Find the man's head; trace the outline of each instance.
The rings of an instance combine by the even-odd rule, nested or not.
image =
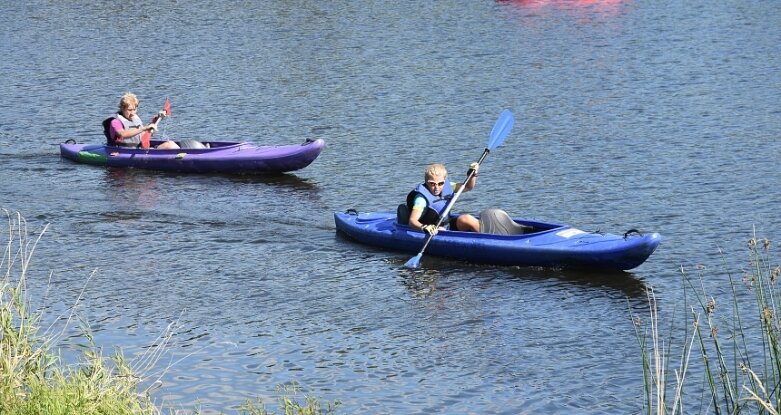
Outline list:
[[[427,166],[424,177],[424,184],[426,187],[433,195],[438,196],[441,194],[443,187],[447,178],[447,171],[444,165],[438,163]]]

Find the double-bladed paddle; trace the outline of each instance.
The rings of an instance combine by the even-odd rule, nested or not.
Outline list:
[[[142,133],[141,140],[141,147],[144,149],[150,149],[151,131],[147,130]],[[166,114],[166,116],[170,116],[172,114],[171,110],[171,106],[170,99],[167,97],[164,103],[163,110]],[[162,118],[158,114],[153,118],[152,122],[156,127],[159,122]]]
[[[496,148],[505,140],[512,128],[514,123],[514,118],[512,113],[509,109],[505,109],[501,114],[494,126],[490,135],[487,146],[478,161],[479,166],[487,156],[490,151]],[[467,183],[474,175],[475,171],[470,169],[468,175],[444,210],[440,215],[440,219],[436,225],[437,229],[440,227],[445,218],[447,218],[451,209],[460,195],[463,191]],[[417,255],[413,257],[404,264],[409,268],[419,268],[421,259],[425,250],[435,234],[429,234],[423,246]]]

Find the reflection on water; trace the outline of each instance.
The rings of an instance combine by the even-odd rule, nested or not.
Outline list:
[[[631,272],[622,271],[592,272],[580,270],[557,270],[527,269],[515,267],[510,273],[517,276],[515,278],[539,278],[544,279],[551,278],[555,278],[564,283],[587,288],[606,289],[609,291],[619,292],[624,296],[631,299],[644,301],[646,297],[647,286],[645,282],[639,279],[637,275]]]
[[[434,268],[430,268],[410,269],[402,264],[398,264],[400,277],[403,284],[413,298],[425,298],[430,296],[437,288],[437,282],[442,273]]]
[[[302,178],[292,173],[254,174],[232,173],[189,174],[176,172],[154,171],[139,169],[125,169],[108,167],[106,171],[105,183],[109,186],[151,187],[149,186],[139,186],[146,181],[153,185],[156,177],[181,178],[183,182],[192,181],[212,181],[216,178],[222,178],[234,183],[253,184],[263,184],[271,186],[279,186],[302,190],[316,191],[318,187],[313,179]]]
[[[629,0],[496,0],[500,3],[511,4],[526,9],[537,11],[548,8],[550,9],[576,12],[582,15],[586,13],[593,13],[607,15],[616,15],[620,13],[623,6],[632,2]]]
[[[103,178],[104,187],[109,196],[112,205],[118,210],[131,210],[138,209],[151,210],[155,208],[159,197],[159,193],[155,188],[156,175],[132,169],[112,168],[106,168]]]
[[[425,297],[431,295],[438,287],[437,283],[443,276],[473,273],[479,269],[481,277],[491,279],[499,278],[509,281],[515,280],[524,281],[555,280],[562,285],[561,289],[566,290],[565,285],[609,291],[631,299],[645,301],[647,288],[646,284],[633,273],[623,271],[593,272],[581,270],[556,269],[533,267],[503,267],[469,264],[443,258],[427,257],[425,268],[411,270],[403,266],[404,262],[400,259],[393,258],[390,262],[398,266],[400,277],[404,285],[414,297]]]
[[[317,182],[311,179],[303,178],[291,173],[279,173],[277,174],[254,175],[250,174],[231,174],[217,175],[228,179],[233,182],[251,184],[257,183],[274,186],[286,187],[300,191],[311,192],[317,192],[319,189]]]

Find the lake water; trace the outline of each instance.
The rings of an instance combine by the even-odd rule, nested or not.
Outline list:
[[[781,197],[781,9],[775,1],[720,1],[549,0],[406,2],[275,2],[60,2],[34,1],[5,3],[0,19],[0,207],[23,214],[32,230],[51,224],[35,252],[31,290],[50,317],[82,297],[77,310],[106,351],[119,345],[128,357],[140,356],[170,325],[175,329],[165,353],[147,373],[163,383],[152,397],[176,408],[231,412],[248,397],[274,401],[276,385],[297,381],[303,392],[326,401],[341,400],[340,413],[543,413],[636,414],[642,407],[642,368],[630,312],[646,310],[645,288],[653,287],[665,311],[682,302],[680,268],[705,267],[705,286],[719,294],[728,290],[724,264],[739,271],[747,259],[746,244],[755,226],[758,236],[781,239]],[[393,209],[420,179],[426,163],[444,162],[458,182],[485,147],[492,125],[504,107],[513,109],[517,123],[508,139],[484,161],[477,189],[460,197],[456,210],[472,212],[499,206],[514,215],[567,223],[582,229],[622,233],[631,228],[661,232],[665,241],[647,262],[630,273],[614,275],[540,269],[480,266],[424,256],[420,272],[403,268],[409,256],[358,245],[334,233],[333,212],[354,208],[363,212]],[[200,176],[116,170],[76,164],[60,158],[57,145],[70,137],[80,142],[101,142],[101,124],[127,90],[141,97],[140,115],[147,121],[170,96],[174,115],[161,123],[160,137],[251,141],[260,144],[284,144],[324,137],[328,147],[312,165],[296,173],[272,176]],[[81,340],[63,337],[66,349]]]

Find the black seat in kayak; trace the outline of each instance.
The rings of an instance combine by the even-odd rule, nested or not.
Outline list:
[[[401,225],[409,225],[409,215],[410,213],[408,208],[406,204],[400,204],[397,208],[397,223]]]
[[[116,117],[112,116],[103,120],[102,123],[104,135],[106,138],[107,145],[114,145],[116,144],[112,142],[110,132],[112,120]]]
[[[534,232],[534,228],[530,226],[517,223],[503,210],[494,208],[484,209],[480,214],[480,232],[484,233],[502,235],[516,235]]]

